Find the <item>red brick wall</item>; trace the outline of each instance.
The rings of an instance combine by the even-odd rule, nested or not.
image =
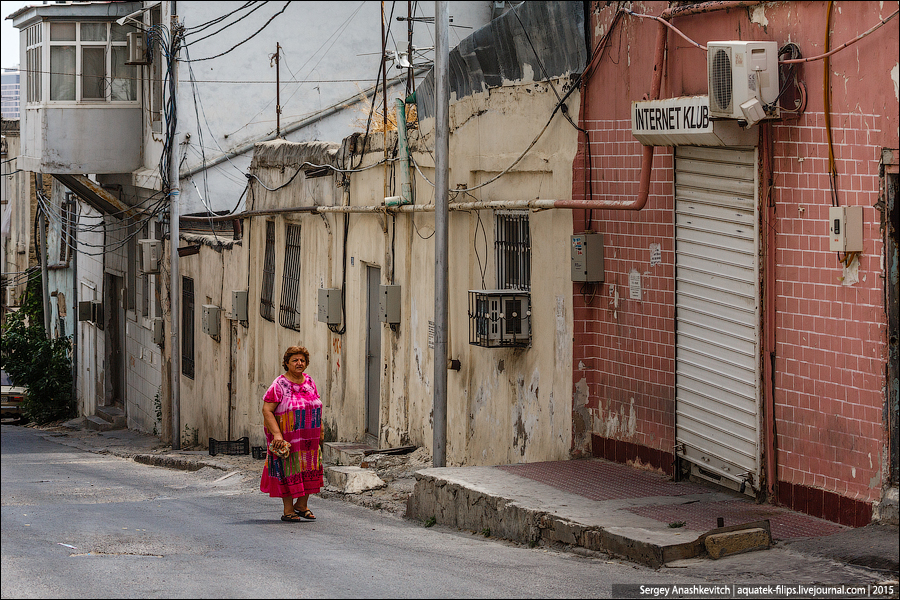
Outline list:
[[[887,121],[877,115],[832,112],[833,151],[836,160],[838,198],[841,205],[864,206],[864,251],[859,260],[858,283],[842,285],[843,268],[835,253],[829,251],[828,212],[831,202],[828,172],[828,153],[824,112],[807,112],[799,120],[775,125],[775,192],[777,221],[775,410],[779,481],[827,490],[869,502],[880,498],[880,485],[886,327],[882,263],[883,237],[880,231],[880,213],[874,207],[878,199],[880,142]]]
[[[856,284],[843,286],[841,265],[828,247],[828,208],[831,204],[824,113],[823,61],[804,64],[799,71],[808,93],[806,112],[798,119],[781,121],[774,125],[774,199],[776,203],[775,312],[776,345],[774,393],[775,441],[779,500],[798,509],[850,524],[864,524],[871,516],[871,503],[880,498],[886,437],[884,419],[886,342],[882,218],[878,208],[880,148],[897,148],[900,117],[891,70],[896,68],[896,54],[882,50],[897,47],[897,27],[891,23],[831,58],[831,110],[839,203],[864,206],[864,248]],[[628,448],[648,447],[671,453],[674,445],[674,241],[671,149],[657,148],[649,202],[641,212],[593,211],[591,226],[604,234],[606,281],[591,302],[579,283],[573,285],[575,313],[574,376],[576,453],[586,451],[593,441],[595,454],[620,456]],[[657,23],[625,16],[611,36],[605,56],[598,61],[582,98],[582,125],[590,131],[592,198],[633,198],[637,193],[640,146],[630,134],[630,102],[645,98],[650,91]],[[824,53],[826,2],[775,3],[676,19],[672,23],[698,42],[735,39],[798,40],[806,58]],[[670,32],[662,90],[663,98],[706,93],[706,55]],[[896,9],[896,3],[848,3],[832,14],[831,45],[832,49],[867,30]],[[611,24],[616,7],[592,2],[592,33],[595,45]],[[574,162],[573,199],[586,198],[584,141]],[[633,268],[642,273],[643,300],[628,299],[628,274]],[[657,16],[668,6],[667,2],[644,2],[639,11]],[[585,211],[575,210],[574,231],[585,231],[589,217]],[[650,267],[650,243],[662,246],[662,264]]]
[[[574,284],[575,338],[574,353],[574,381],[586,383],[588,394],[587,407],[591,432],[606,438],[617,439],[671,452],[674,445],[674,201],[672,193],[672,152],[662,147],[654,158],[654,172],[647,207],[640,211],[574,211],[574,229],[579,232],[586,230],[591,217],[591,228],[604,234],[605,282],[593,295],[579,283]],[[582,126],[590,131],[593,164],[589,171],[593,197],[636,197],[642,146],[631,135],[630,120],[586,120]],[[583,198],[586,185],[582,143],[575,161],[574,198]],[[643,296],[640,301],[629,299],[629,272],[634,269],[641,273]],[[662,263],[651,267],[650,244],[660,244]]]

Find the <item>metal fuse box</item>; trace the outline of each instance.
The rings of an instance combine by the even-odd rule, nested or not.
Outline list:
[[[248,290],[232,290],[232,306],[231,319],[239,321],[247,321],[249,317],[248,308]]]
[[[385,322],[391,324],[400,324],[401,286],[397,285],[379,285],[379,318],[381,322]]]
[[[336,288],[320,288],[318,291],[318,312],[317,317],[319,322],[323,322],[332,325],[337,325],[341,323],[341,290]]]
[[[830,251],[841,252],[863,252],[863,206],[858,206],[829,207],[829,239]]]
[[[571,277],[573,282],[604,282],[604,268],[603,237],[600,233],[582,233],[571,236]]]
[[[202,316],[201,320],[203,333],[207,334],[213,337],[218,337],[220,329],[220,308],[214,305],[202,305]]]

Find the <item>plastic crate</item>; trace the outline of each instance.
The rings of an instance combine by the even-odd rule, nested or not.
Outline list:
[[[244,437],[237,440],[229,441],[219,441],[209,437],[209,456],[215,456],[218,454],[229,455],[246,455],[250,454],[249,437]]]
[[[251,449],[252,458],[261,460],[266,458],[267,454],[266,448],[263,446],[253,446]]]

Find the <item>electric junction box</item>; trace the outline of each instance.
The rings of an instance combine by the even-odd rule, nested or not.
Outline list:
[[[219,336],[220,322],[220,308],[214,305],[202,305],[202,332],[216,338]]]
[[[604,268],[603,237],[600,233],[583,233],[571,235],[571,277],[573,282],[604,282]]]
[[[400,324],[401,286],[397,285],[379,285],[379,318],[381,322],[392,324]]]
[[[863,206],[858,206],[829,207],[829,237],[830,251],[841,252],[863,252]]]
[[[341,322],[341,290],[336,288],[320,288],[318,291],[318,310],[317,317],[319,322],[323,322],[332,325],[339,325]]]
[[[248,290],[232,290],[232,306],[231,319],[239,321],[247,321],[249,317],[248,306]]]

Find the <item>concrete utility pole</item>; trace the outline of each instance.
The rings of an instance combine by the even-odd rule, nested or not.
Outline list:
[[[435,97],[436,131],[435,162],[436,166],[435,181],[435,331],[434,339],[433,464],[436,468],[446,466],[448,350],[447,346],[449,278],[448,274],[449,166],[449,12],[447,1],[435,1]]]
[[[170,141],[169,155],[170,183],[169,187],[170,201],[170,258],[171,262],[170,273],[171,339],[171,396],[172,450],[181,450],[180,429],[180,374],[181,370],[180,341],[180,281],[178,248],[180,241],[179,215],[180,187],[177,134],[177,66],[179,43],[179,36],[176,12],[176,2],[172,0],[171,29],[172,56],[171,79],[169,88],[172,99],[173,112],[172,137]]]

